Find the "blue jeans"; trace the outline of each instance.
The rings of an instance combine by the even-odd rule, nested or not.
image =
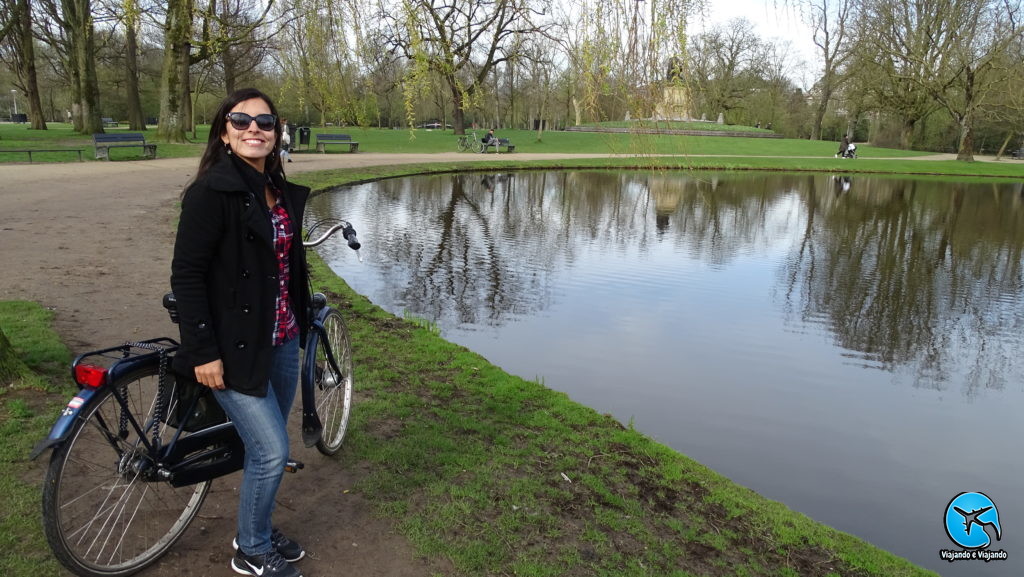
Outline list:
[[[236,427],[245,446],[245,460],[238,515],[238,545],[245,554],[260,555],[271,551],[272,516],[276,496],[289,455],[289,442],[286,428],[287,420],[297,388],[299,369],[299,338],[294,338],[273,349],[268,391],[265,397],[246,395],[229,389],[213,390],[216,398]]]

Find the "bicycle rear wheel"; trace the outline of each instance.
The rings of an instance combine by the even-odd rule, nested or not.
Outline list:
[[[464,152],[470,148],[470,143],[467,137],[460,137],[458,144],[458,148],[459,152]]]
[[[45,479],[43,495],[43,520],[47,539],[57,559],[76,575],[92,577],[120,577],[132,574],[155,562],[177,541],[197,514],[210,487],[210,480],[186,487],[175,487],[158,476],[151,455],[128,419],[129,415],[144,429],[151,421],[158,402],[158,367],[153,366],[130,373],[98,392],[73,426],[67,440],[54,450]],[[169,439],[175,430],[160,422],[162,439]],[[172,403],[166,403],[168,414],[175,409]],[[118,394],[126,401],[123,405],[118,401]]]
[[[317,411],[323,424],[322,435],[316,446],[319,451],[326,455],[333,455],[341,448],[347,429],[353,397],[353,368],[351,344],[343,316],[336,310],[330,308],[323,321],[324,333],[317,341],[315,348],[314,379]],[[333,366],[329,361],[327,352],[329,346],[335,362]]]

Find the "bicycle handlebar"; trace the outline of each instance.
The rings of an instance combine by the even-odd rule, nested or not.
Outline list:
[[[348,246],[354,250],[358,250],[361,246],[357,238],[355,230],[349,222],[342,220],[330,227],[323,235],[316,239],[311,241],[304,241],[303,246],[307,248],[320,245],[336,232],[340,229],[344,238],[346,239]],[[310,230],[310,234],[319,224],[319,223]]]

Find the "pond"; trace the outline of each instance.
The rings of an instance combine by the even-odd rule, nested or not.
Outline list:
[[[419,317],[436,323],[446,339],[466,346],[515,375],[535,379],[625,423],[770,498],[945,575],[1005,575],[1024,566],[1024,512],[1018,489],[1024,470],[1019,444],[1024,437],[1024,193],[1021,183],[970,184],[928,180],[763,173],[568,171],[441,175],[389,180],[338,189],[312,199],[307,220],[333,215],[353,221],[364,244],[361,264],[342,243],[327,244],[320,253],[354,289],[393,314]],[[939,550],[957,548],[946,531],[946,508],[960,492],[982,492],[993,501],[1006,530],[989,550],[1006,550],[1008,561],[943,561]]]

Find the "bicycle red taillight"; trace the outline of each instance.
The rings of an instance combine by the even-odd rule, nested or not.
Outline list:
[[[75,367],[75,380],[81,386],[93,389],[97,389],[103,386],[106,381],[107,369],[104,367],[86,364],[80,364]]]

